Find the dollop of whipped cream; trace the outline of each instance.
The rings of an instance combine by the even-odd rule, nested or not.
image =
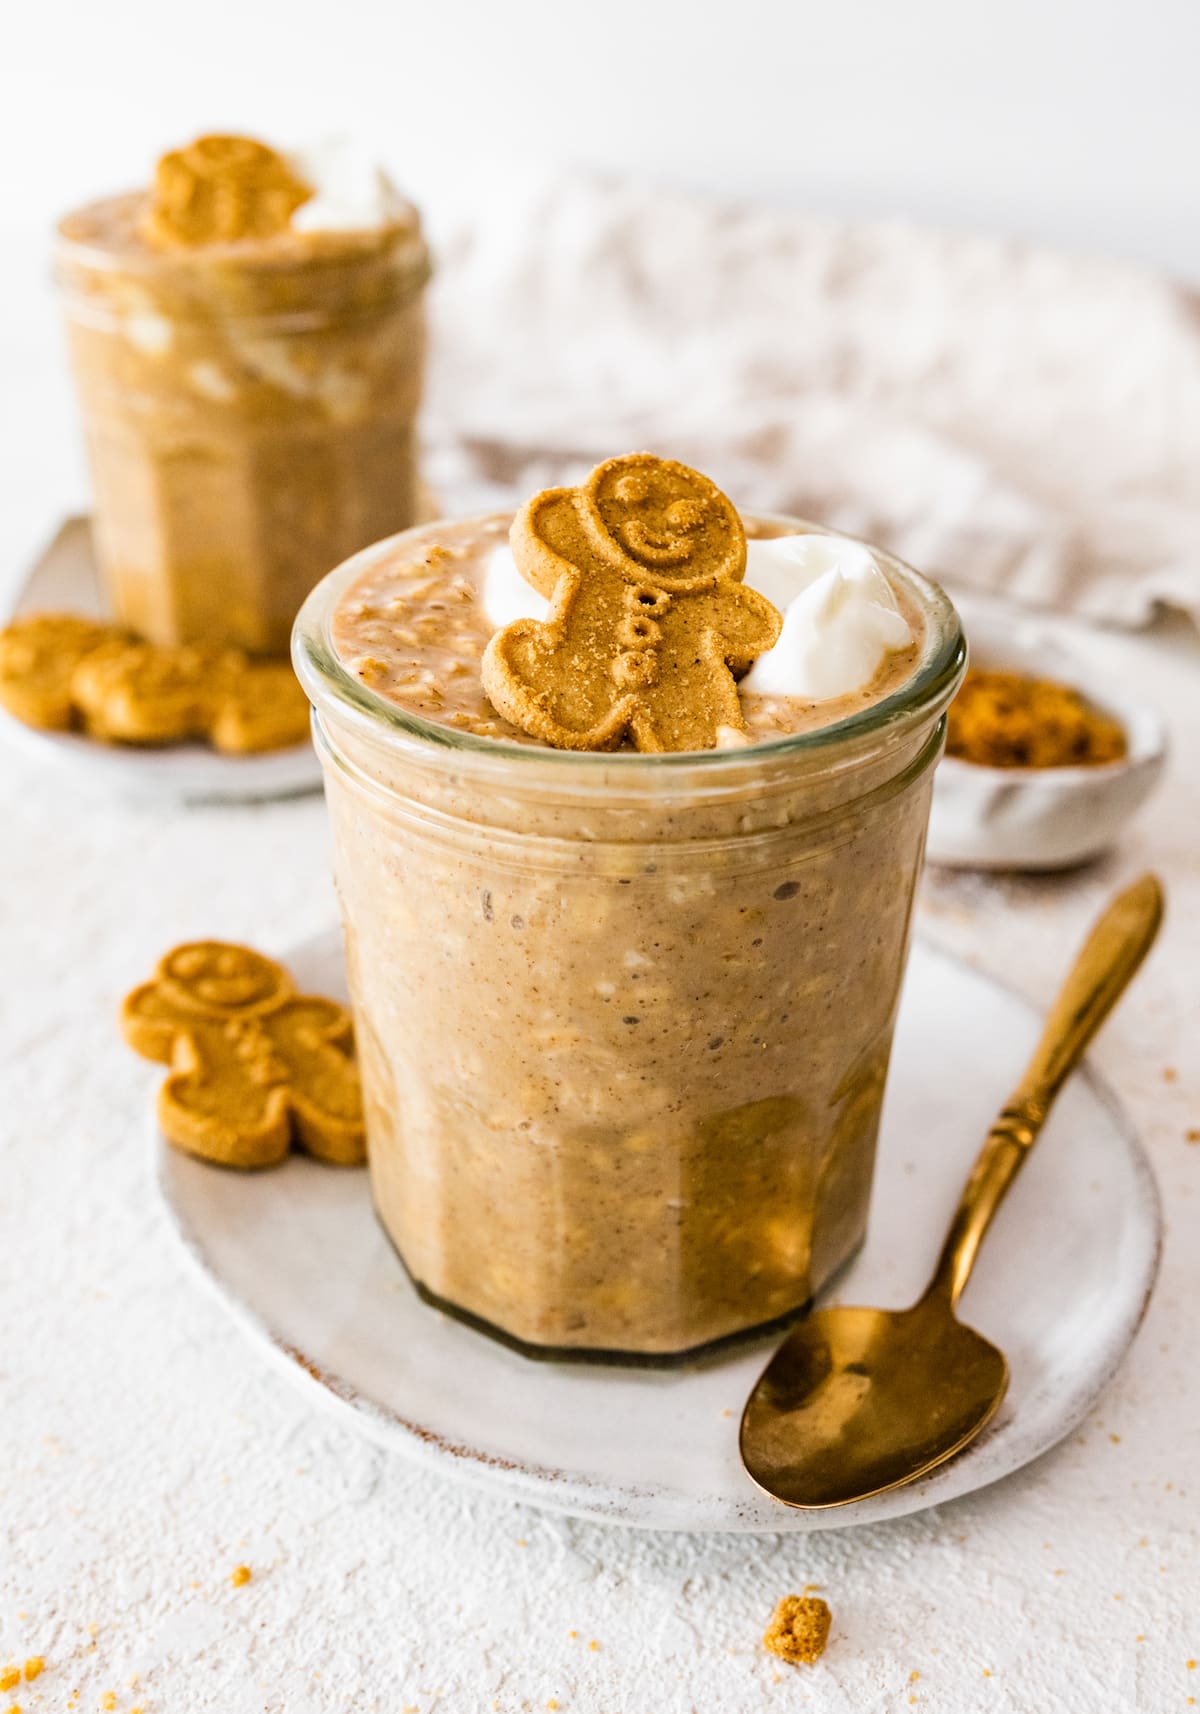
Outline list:
[[[498,630],[520,619],[544,620],[549,610],[549,600],[532,587],[520,572],[507,542],[497,545],[488,558],[481,591],[481,605],[488,620]]]
[[[313,190],[313,195],[293,211],[290,222],[292,230],[309,232],[370,229],[385,226],[402,215],[406,205],[378,162],[354,140],[340,137],[328,139],[292,151],[287,159],[293,171]]]
[[[888,654],[911,645],[913,632],[900,610],[890,585],[866,546],[840,537],[807,534],[748,541],[745,583],[766,596],[782,612],[784,624],[776,646],[760,655],[738,687],[746,692],[818,702],[853,694],[868,687]],[[488,557],[480,600],[489,621],[499,629],[521,618],[544,620],[550,603],[522,578],[508,544],[501,544]]]
[[[783,613],[783,628],[775,646],[758,657],[740,687],[751,694],[783,696],[818,702],[853,694],[871,683],[888,654],[911,645],[913,634],[898,605],[891,586],[866,546],[840,537],[806,534],[748,542],[746,582],[762,593]]]

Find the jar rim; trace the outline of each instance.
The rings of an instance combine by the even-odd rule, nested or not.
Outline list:
[[[580,752],[479,735],[413,714],[366,686],[343,664],[332,641],[331,619],[344,590],[382,556],[437,527],[439,521],[425,522],[369,545],[329,572],[312,590],[297,615],[291,638],[294,670],[319,716],[330,701],[363,732],[410,758],[422,756],[483,774],[513,764],[522,768],[548,767],[566,784],[570,772],[584,785],[590,772],[600,787],[599,769],[619,768],[620,786],[681,784],[687,771],[702,773],[706,786],[737,780],[765,765],[807,759],[900,735],[945,712],[966,667],[966,642],[957,610],[944,589],[886,550],[863,543],[916,598],[925,622],[925,646],[912,674],[892,693],[827,725],[727,749],[673,752],[610,751]],[[790,514],[745,513],[755,523],[788,526],[793,531],[862,540]],[[609,785],[619,777],[605,772]]]
[[[361,270],[379,269],[389,284],[386,307],[414,302],[433,274],[433,261],[416,205],[398,197],[396,215],[378,226],[341,228],[305,233],[309,245],[300,257],[281,242],[281,235],[165,250],[90,235],[85,224],[88,216],[111,209],[128,210],[145,199],[144,191],[97,199],[66,214],[56,223],[50,272],[72,318],[105,323],[112,314],[106,295],[112,281],[122,285],[131,280],[154,286],[167,282],[187,300],[205,287],[215,271],[235,270],[250,296],[249,302],[228,312],[229,319],[296,331],[322,327],[342,316],[321,301],[321,290],[331,281],[356,277]],[[301,299],[282,310],[261,307],[252,300],[254,292],[278,279],[295,277],[311,281],[311,304]],[[171,319],[185,323],[191,317],[176,304]],[[372,305],[367,313],[377,313],[383,305]]]
[[[90,215],[138,208],[149,200],[144,189],[96,198],[65,213],[54,225],[55,256],[97,270],[137,271],[139,265],[147,269],[202,267],[211,263],[236,263],[246,268],[286,266],[291,260],[280,242],[290,234],[222,241],[191,247],[158,248],[129,242],[109,242],[74,231]],[[418,252],[428,251],[417,205],[397,193],[394,216],[373,225],[338,227],[308,232],[304,236],[332,252],[389,243],[400,247],[405,240]]]

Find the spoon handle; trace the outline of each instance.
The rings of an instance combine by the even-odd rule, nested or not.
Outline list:
[[[943,1293],[954,1306],[969,1279],[980,1245],[994,1215],[1037,1138],[1058,1092],[1140,965],[1156,937],[1163,915],[1163,888],[1155,875],[1147,873],[1112,901],[1092,929],[1060,991],[1026,1071],[990,1131],[962,1195],[929,1288],[929,1294]]]

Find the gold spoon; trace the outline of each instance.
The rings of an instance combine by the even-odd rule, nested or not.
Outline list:
[[[1026,1073],[996,1120],[966,1185],[930,1284],[917,1305],[901,1311],[835,1306],[813,1313],[794,1330],[769,1363],[748,1399],[740,1427],[740,1450],[745,1469],[760,1488],[790,1506],[817,1509],[848,1504],[914,1481],[952,1457],[979,1434],[995,1413],[1008,1387],[1009,1371],[1004,1353],[954,1316],[989,1223],[1032,1148],[1057,1094],[1151,947],[1163,915],[1163,893],[1158,879],[1148,873],[1116,898],[1095,924],[1057,999]]]

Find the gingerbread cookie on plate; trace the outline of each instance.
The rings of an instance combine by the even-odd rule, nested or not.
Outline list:
[[[295,1145],[325,1162],[355,1166],[365,1159],[363,1108],[349,1012],[331,999],[299,995],[284,967],[245,946],[204,940],[177,947],[161,960],[152,980],[136,988],[125,1000],[120,1014],[123,1038],[141,1056],[172,1067],[157,1097],[159,1125],[168,1140],[185,1151],[220,1165],[249,1169],[278,1165]]]

